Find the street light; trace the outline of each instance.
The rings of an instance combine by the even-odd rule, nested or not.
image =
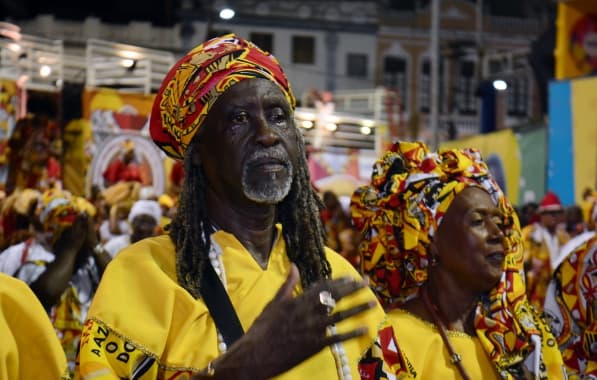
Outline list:
[[[47,77],[51,74],[52,70],[50,66],[46,65],[42,65],[39,70],[39,73],[41,77]]]
[[[219,17],[224,20],[228,20],[232,19],[235,15],[235,11],[233,9],[226,7],[227,8],[223,8],[219,13]]]
[[[499,91],[503,91],[507,89],[508,87],[508,86],[507,82],[501,79],[497,79],[492,82],[492,84],[494,89]]]

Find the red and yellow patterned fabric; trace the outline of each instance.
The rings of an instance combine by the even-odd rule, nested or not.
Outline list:
[[[42,194],[41,201],[39,219],[47,236],[51,236],[51,247],[61,235],[64,230],[72,225],[78,215],[79,211],[72,199],[71,195],[60,190],[53,189],[47,191]]]
[[[553,236],[543,227],[538,223],[533,223],[522,228],[522,236],[527,297],[532,306],[539,311],[543,310],[547,288],[550,281],[553,276],[552,262],[554,261],[554,257],[558,257],[561,249],[570,238],[566,232],[558,229]]]
[[[288,81],[276,58],[253,44],[233,34],[223,36],[214,38],[196,47],[175,64],[166,76],[155,99],[150,120],[150,134],[155,143],[170,157],[181,160],[190,142],[203,124],[210,109],[221,94],[235,84],[245,79],[264,78],[276,83],[293,109],[296,102]]]
[[[553,280],[549,287],[545,307],[545,314],[549,320],[554,334],[560,347],[564,361],[571,379],[597,378],[597,239],[597,235],[592,235],[592,237],[584,240],[560,265],[555,272]]]
[[[504,378],[512,378],[508,371],[515,365],[523,362],[535,376],[558,378],[562,376],[562,361],[554,340],[544,323],[532,310],[526,298],[524,283],[521,274],[523,260],[519,221],[510,204],[490,174],[477,149],[452,149],[433,152],[421,142],[401,142],[395,144],[374,164],[371,184],[356,190],[350,203],[354,224],[364,233],[360,249],[362,256],[362,270],[369,277],[371,286],[386,309],[391,310],[418,296],[420,287],[427,281],[429,260],[426,249],[450,204],[459,192],[472,185],[486,190],[502,212],[505,243],[507,251],[502,278],[498,284],[477,307],[475,322],[478,337],[490,358]]]
[[[379,330],[377,339],[373,345],[359,362],[359,373],[361,379],[379,380],[384,379],[394,379],[398,380],[417,379],[417,372],[402,350],[397,341],[393,326],[386,322]]]

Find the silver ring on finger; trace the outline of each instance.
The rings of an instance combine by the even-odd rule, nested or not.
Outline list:
[[[335,307],[336,305],[336,301],[333,297],[330,291],[325,290],[320,292],[319,293],[319,302],[327,308],[327,314],[330,315]]]

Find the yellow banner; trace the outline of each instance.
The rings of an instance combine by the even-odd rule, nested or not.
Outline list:
[[[557,32],[555,53],[556,63],[556,77],[558,80],[586,75],[591,73],[597,71],[597,1],[593,0],[575,0],[577,1],[561,2],[558,5]]]
[[[168,186],[169,189],[168,174],[173,163],[171,159],[165,157],[149,137],[149,118],[155,96],[135,93],[122,93],[112,89],[103,88],[85,92],[83,96],[83,117],[91,122],[94,139],[94,157],[89,166],[86,184],[88,190],[93,184],[103,189],[106,184],[103,174],[110,163],[121,155],[122,144],[128,141],[134,143],[135,148],[135,161],[139,166],[142,179],[140,183],[144,186],[152,186],[157,194],[163,193]]]
[[[593,189],[597,188],[597,117],[594,112],[597,108],[597,93],[594,88],[597,88],[597,78],[585,78],[587,79],[571,81],[572,105],[572,109],[573,147],[570,148],[573,155],[575,184],[574,188],[575,194],[575,200],[577,204],[582,204],[582,193],[584,189],[589,188]]]
[[[471,147],[479,149],[491,172],[498,183],[512,203],[517,203],[519,195],[519,184],[521,173],[520,153],[517,139],[510,129],[500,131],[483,135],[478,135],[458,140],[441,143],[440,148],[460,148]]]

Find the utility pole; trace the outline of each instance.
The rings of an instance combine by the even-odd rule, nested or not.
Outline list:
[[[475,18],[476,22],[476,42],[477,62],[475,76],[476,74],[476,84],[477,88],[480,86],[484,78],[484,57],[483,36],[483,0],[476,0],[476,14]],[[482,100],[477,97],[477,124],[480,131],[481,128],[482,121],[481,116]]]
[[[439,146],[439,73],[440,61],[439,49],[440,9],[440,0],[432,0],[431,13],[431,33],[430,37],[431,45],[430,59],[431,67],[431,94],[430,125],[432,133],[432,145],[433,149],[437,150]]]
[[[214,4],[214,0],[206,0],[204,3],[206,11],[207,18],[206,23],[205,37],[204,40],[206,41],[210,39],[213,31],[213,20]]]

